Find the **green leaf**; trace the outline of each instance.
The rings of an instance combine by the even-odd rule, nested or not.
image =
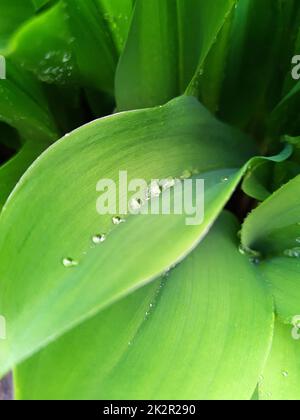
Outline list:
[[[250,197],[255,199],[259,201],[263,201],[268,198],[271,194],[271,188],[273,172],[273,163],[266,161],[259,161],[251,171],[249,170],[245,177],[243,181],[242,188],[245,193]]]
[[[214,119],[194,98],[183,97],[175,100],[163,107],[120,114],[90,123],[54,145],[30,168],[7,203],[0,219],[0,274],[1,290],[6,291],[0,295],[0,312],[6,316],[10,329],[9,337],[0,347],[1,373],[31,354],[43,345],[109,304],[150,281],[179,261],[201,240],[236,188],[244,171],[239,169],[251,155],[252,147],[247,145],[248,138]],[[113,229],[112,215],[98,216],[95,206],[97,198],[96,185],[103,178],[118,181],[120,170],[127,170],[129,179],[141,178],[147,180],[174,177],[195,169],[206,182],[206,208],[204,224],[197,226],[185,226],[186,216],[131,216],[126,223]],[[103,247],[91,247],[94,234],[109,234]],[[66,269],[61,262],[69,256],[80,263],[75,269]],[[16,226],[14,221],[22,217],[22,225]]]
[[[300,131],[300,124],[299,115],[297,111],[299,107],[300,101],[300,82],[298,82],[291,90],[279,103],[275,108],[270,116],[269,121],[269,129],[272,133],[283,134],[295,135],[299,135]]]
[[[68,25],[68,17],[61,2],[30,20],[14,35],[5,54],[17,62],[24,68],[34,73],[43,82],[59,84],[74,83],[78,78],[78,71],[73,49],[73,40]]]
[[[20,68],[11,64],[9,60],[7,63],[7,79],[0,81],[0,93],[1,97],[0,106],[0,120],[17,129],[22,138],[32,140],[51,143],[59,137],[55,124],[49,111],[45,97],[40,85],[26,72],[20,72]]]
[[[231,21],[231,30],[228,37],[228,28],[219,42],[215,45],[214,49],[218,50],[220,43],[228,42],[223,47],[224,60],[216,63],[224,74],[219,102],[215,107],[219,112],[221,118],[236,125],[249,129],[258,137],[264,137],[265,119],[281,98],[284,77],[290,65],[289,45],[290,35],[286,28],[290,28],[292,24],[294,5],[293,1],[284,2],[280,0],[244,0],[238,2],[234,11],[233,18],[228,21],[228,26]],[[205,72],[218,72],[215,67],[206,68],[201,66],[203,76],[200,75],[200,98],[205,94],[205,104],[209,101],[209,92],[204,84],[204,91],[201,96],[201,88],[205,81],[201,83],[201,79],[205,77]],[[214,95],[215,85],[211,84],[212,94]],[[216,60],[220,56],[217,50]]]
[[[239,253],[237,239],[238,224],[230,214],[224,214],[200,247],[165,279],[153,283],[109,308],[64,336],[19,367],[15,373],[17,398],[22,399],[223,399],[243,400],[251,398],[267,356],[272,337],[273,325],[272,300],[266,287],[257,274],[257,268]],[[235,267],[234,277],[228,267]]]
[[[1,5],[0,28],[0,50],[5,48],[11,36],[18,28],[25,21],[31,17],[34,13],[34,8],[32,4],[31,0],[1,0],[0,7]]]
[[[285,323],[290,323],[296,315],[300,314],[300,263],[297,258],[283,257],[278,257],[262,262],[260,266],[262,273],[265,277],[266,281],[271,285],[272,291],[275,301],[277,314],[281,321]]]
[[[116,0],[112,1],[104,0],[63,0],[69,19],[70,28],[74,41],[76,59],[79,69],[82,82],[85,86],[102,90],[108,93],[112,94],[114,90],[114,77],[119,55],[127,36],[132,8],[132,0]]]
[[[286,45],[284,49],[286,52],[288,63],[284,85],[282,90],[282,94],[272,112],[268,117],[267,123],[269,131],[273,135],[283,134],[297,135],[299,134],[300,126],[299,116],[297,112],[300,101],[300,83],[293,78],[293,70],[296,66],[293,62],[293,57],[299,54],[300,42],[300,32],[299,28],[300,24],[300,7],[299,2],[295,1],[296,2],[290,2],[286,10],[291,10],[292,14],[292,20],[288,25],[284,25],[286,32],[288,29],[288,36],[290,39],[290,43]]]
[[[155,0],[149,1],[137,0],[130,31],[125,49],[120,61],[116,77],[116,93],[118,109],[123,110],[142,108],[163,104],[172,98],[184,93],[188,85],[193,77],[198,65],[201,66],[225,20],[225,16],[235,4],[235,0],[218,0],[214,2],[208,2],[204,0]],[[189,91],[188,94],[194,93]]]
[[[277,191],[268,199],[261,204],[258,208],[254,210],[246,220],[243,227],[242,234],[242,241],[245,248],[249,248],[258,251],[263,255],[267,256],[272,255],[284,255],[290,250],[297,247],[297,242],[300,237],[300,201],[299,197],[300,179],[300,175],[292,180]]]
[[[242,188],[247,195],[259,201],[265,201],[273,193],[293,178],[300,174],[300,165],[293,161],[274,162],[267,160],[261,160],[249,170],[243,181]]]
[[[220,104],[220,100],[223,84],[225,78],[227,61],[231,39],[232,25],[232,20],[234,16],[234,9],[226,18],[222,28],[218,35],[214,44],[211,48],[206,58],[199,67],[187,91],[194,94],[194,96],[200,98],[200,102],[208,108],[212,112],[216,114],[219,110]]]
[[[278,322],[276,324],[274,340],[270,356],[260,382],[259,391],[260,400],[272,400],[276,401],[293,400],[300,400],[300,343],[292,338],[292,326],[285,326]]]
[[[242,242],[245,249],[251,249],[257,251],[264,257],[270,257],[261,263],[261,270],[266,279],[271,285],[272,291],[275,301],[277,313],[282,321],[289,322],[300,310],[300,269],[299,259],[300,255],[300,220],[299,216],[300,208],[299,192],[300,184],[300,175],[292,180],[276,192],[256,209],[252,212],[245,222],[242,231]]]

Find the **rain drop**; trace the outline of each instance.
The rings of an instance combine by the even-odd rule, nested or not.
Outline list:
[[[229,181],[229,177],[226,177],[226,176],[222,178],[221,181],[223,183],[225,183]]]
[[[257,264],[258,266],[261,262],[260,258],[256,257],[251,257],[249,260],[252,264],[257,266]]]
[[[174,187],[176,183],[176,180],[174,178],[170,177],[166,179],[160,181],[160,191],[162,192],[170,189]]]
[[[130,202],[130,206],[133,211],[137,211],[141,209],[143,203],[141,199],[132,199]]]
[[[192,177],[192,172],[188,170],[185,170],[182,174],[180,178],[183,180],[187,179]]]
[[[125,220],[120,217],[113,217],[112,219],[112,223],[115,225],[120,225],[120,224],[125,222]]]
[[[285,250],[284,253],[285,256],[291,258],[300,258],[300,249],[299,247],[295,247],[297,248],[289,249]]]
[[[78,266],[78,262],[76,261],[71,258],[65,258],[64,257],[63,262],[64,267],[69,268],[70,268]]]
[[[94,235],[92,239],[92,242],[96,245],[98,245],[104,242],[105,242],[106,238],[106,235],[102,234],[97,234],[99,235]]]
[[[287,378],[289,375],[287,371],[282,371],[282,376],[285,378]]]
[[[147,199],[156,198],[154,197],[159,197],[159,196],[161,192],[160,186],[158,182],[152,182],[147,192]]]

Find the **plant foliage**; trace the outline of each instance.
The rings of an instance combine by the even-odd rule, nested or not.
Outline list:
[[[285,400],[300,399],[300,343],[295,332],[300,331],[300,83],[292,78],[292,57],[300,53],[300,3],[296,0],[0,0],[0,53],[6,59],[6,79],[0,80],[0,315],[6,318],[7,339],[0,339],[0,378],[13,371],[16,399],[132,399]],[[118,180],[119,172],[126,170],[134,179],[205,179],[205,217],[201,225],[187,226],[182,215],[131,215],[122,223],[113,223],[111,215],[98,216],[95,208],[98,179]],[[98,247],[91,240],[98,233],[107,239]],[[170,190],[174,201],[179,193],[178,183]]]

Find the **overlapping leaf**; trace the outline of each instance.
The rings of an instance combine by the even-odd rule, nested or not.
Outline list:
[[[198,65],[201,66],[225,21],[227,15],[235,4],[235,0],[219,0],[209,3],[205,0],[155,0],[149,1],[137,0],[132,23],[125,50],[120,60],[116,80],[116,96],[119,110],[126,110],[161,105],[172,98],[184,93],[188,85],[193,77]]]
[[[5,207],[0,221],[1,237],[0,254],[1,262],[1,297],[0,310],[7,318],[10,329],[7,340],[1,344],[0,352],[2,373],[46,343],[109,304],[148,282],[182,259],[203,237],[237,186],[244,171],[239,169],[251,154],[252,147],[247,145],[249,140],[238,132],[216,121],[195,99],[184,97],[173,101],[164,107],[121,114],[94,122],[78,130],[49,149],[27,173]],[[96,234],[108,234],[113,227],[111,216],[98,216],[95,207],[97,197],[96,186],[99,179],[108,178],[118,182],[119,170],[127,170],[129,178],[143,178],[148,182],[152,179],[163,179],[169,176],[178,177],[184,172],[196,170],[206,181],[206,215],[204,223],[198,226],[185,226],[185,216],[134,216],[113,231],[101,248],[91,249],[91,238]],[[74,270],[66,269],[62,263],[63,259],[70,257],[80,263]],[[22,226],[16,226],[13,221],[18,219],[22,213]]]
[[[126,39],[127,33],[129,27],[132,8],[132,0],[116,0],[112,1],[104,0],[63,0],[69,20],[70,29],[74,40],[76,60],[78,65],[82,83],[86,86],[102,90],[110,94],[114,92],[114,77],[120,52]]]
[[[300,252],[300,223],[299,219],[300,203],[299,199],[300,177],[298,176],[292,180],[276,192],[255,210],[245,221],[242,232],[242,240],[246,249],[252,249],[260,252],[263,257],[269,257],[261,265],[261,269],[267,281],[271,283],[276,305],[277,313],[284,322],[290,322],[295,315],[300,311],[300,266],[299,262]]]
[[[283,2],[279,0],[246,0],[237,2],[234,10],[228,16],[205,62],[201,64],[188,90],[199,97],[201,101],[213,111],[217,112],[225,120],[251,130],[258,137],[264,135],[266,117],[269,113],[281,99],[284,79],[287,72],[290,68],[290,58],[293,53],[290,49],[294,22],[299,5],[293,1]],[[276,69],[276,73],[272,70]]]
[[[111,307],[58,340],[18,368],[15,375],[17,395],[20,399],[195,399],[250,399],[255,389],[259,374],[263,368],[270,344],[273,326],[272,302],[266,286],[259,277],[257,268],[238,252],[237,235],[238,225],[231,215],[224,214],[201,246],[167,277],[144,288]],[[233,266],[235,270],[234,277],[229,269]],[[53,376],[53,366],[56,366],[56,374]]]

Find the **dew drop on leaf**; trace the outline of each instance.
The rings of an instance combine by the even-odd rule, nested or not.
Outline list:
[[[180,178],[183,180],[187,179],[192,177],[192,172],[188,170],[185,170],[182,174]]]
[[[137,211],[141,209],[143,203],[141,199],[132,199],[130,202],[130,207],[133,211]]]
[[[300,258],[300,249],[299,247],[295,247],[297,248],[288,249],[284,251],[284,255],[287,257],[292,258]]]
[[[160,181],[160,191],[162,192],[174,187],[176,183],[175,179],[171,177],[168,178]]]
[[[64,258],[62,262],[64,267],[69,268],[75,267],[78,266],[78,262],[71,258]]]
[[[112,223],[115,225],[120,225],[120,224],[125,222],[125,220],[120,217],[113,217],[112,219]]]
[[[104,234],[97,234],[99,235],[94,235],[92,239],[92,242],[96,245],[98,245],[104,242],[105,242],[106,239],[106,235]]]

